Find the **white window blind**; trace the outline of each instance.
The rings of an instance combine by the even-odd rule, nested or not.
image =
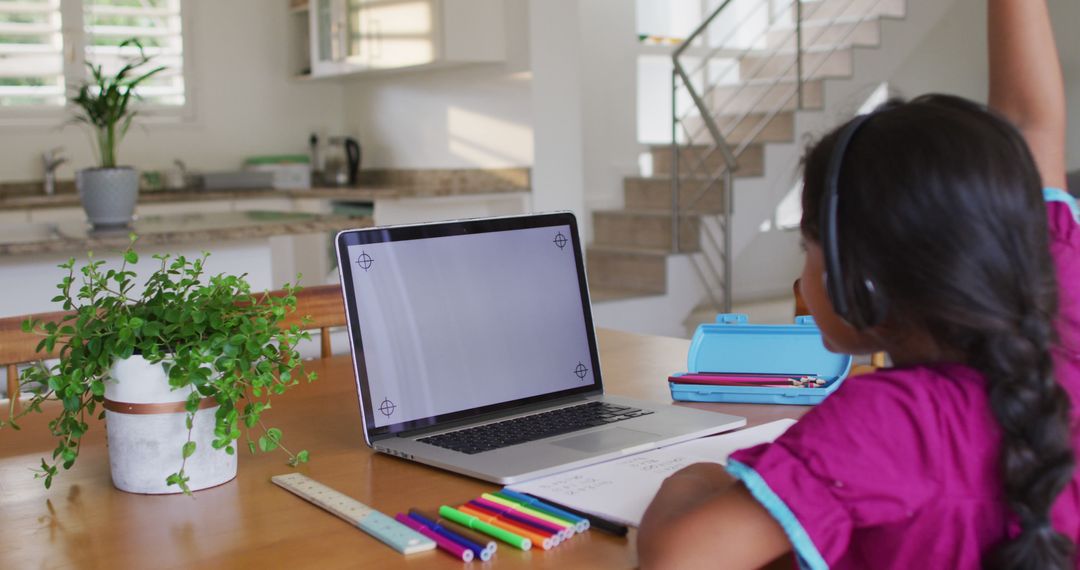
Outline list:
[[[182,0],[0,0],[0,117],[16,118],[28,113],[37,116],[57,116],[64,110],[73,91],[91,76],[84,62],[100,65],[104,74],[112,75],[140,54],[136,45],[121,46],[127,39],[136,38],[152,60],[130,76],[135,77],[158,66],[166,67],[137,88],[138,106],[166,115],[182,112],[187,104],[184,54]]]
[[[24,106],[32,107],[63,106],[65,92],[63,52],[63,40],[59,0],[0,0],[0,107]]]
[[[159,66],[167,68],[139,86],[136,90],[142,104],[172,106],[179,106],[185,104],[181,0],[83,0],[86,62],[101,66],[105,74],[115,74],[120,68],[139,55],[139,48],[133,45],[119,46],[130,37],[138,39],[147,55],[154,59],[135,72],[136,76]]]

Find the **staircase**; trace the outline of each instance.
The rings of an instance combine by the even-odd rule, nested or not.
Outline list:
[[[723,3],[675,54],[675,61],[683,60],[684,75],[674,77],[673,146],[650,147],[653,166],[651,177],[628,177],[623,182],[624,208],[592,211],[593,242],[587,249],[587,268],[594,307],[600,314],[641,308],[625,302],[669,295],[674,263],[700,283],[684,290],[704,293],[689,308],[707,307],[707,313],[731,310],[733,244],[733,186],[761,187],[771,171],[768,158],[774,147],[789,149],[801,143],[800,117],[813,113],[825,115],[829,82],[853,78],[860,52],[881,46],[883,24],[906,17],[905,0],[793,0],[778,10],[776,1],[761,0],[758,14],[725,14],[732,0]],[[746,30],[742,22],[732,22],[729,18],[761,19],[767,11],[767,22],[752,39],[729,43],[723,30]],[[795,166],[786,151],[783,162],[772,169],[790,173]]]

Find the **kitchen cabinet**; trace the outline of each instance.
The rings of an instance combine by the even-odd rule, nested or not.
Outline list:
[[[432,67],[464,63],[496,62],[505,59],[505,30],[501,0],[310,0],[306,10],[298,11],[293,7],[294,13],[306,13],[309,25],[306,34],[294,34],[303,51],[305,47],[310,57],[310,77],[334,77],[348,74]]]

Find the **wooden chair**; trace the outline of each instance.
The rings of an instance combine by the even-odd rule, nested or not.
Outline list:
[[[340,285],[323,285],[303,288],[296,296],[297,300],[296,310],[288,315],[281,323],[282,328],[295,324],[310,330],[319,329],[321,345],[321,358],[331,357],[330,327],[346,326],[346,319],[341,289]],[[306,325],[301,322],[305,316],[310,320]],[[271,295],[282,295],[282,291],[273,291]]]
[[[19,396],[18,365],[56,357],[62,347],[56,346],[51,353],[39,353],[34,350],[42,337],[37,335],[24,333],[21,328],[22,322],[32,316],[45,321],[59,322],[67,313],[63,312],[53,312],[0,318],[0,365],[7,368],[7,392],[14,406]],[[321,357],[325,358],[331,355],[329,328],[346,325],[344,309],[340,286],[334,285],[320,286],[306,287],[296,294],[297,300],[296,310],[288,315],[281,323],[282,328],[297,324],[308,330],[319,329],[321,336]],[[284,291],[276,290],[271,295],[283,295]],[[302,323],[305,316],[309,318],[309,323]]]

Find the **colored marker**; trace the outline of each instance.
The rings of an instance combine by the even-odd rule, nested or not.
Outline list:
[[[572,530],[576,530],[576,523],[571,522],[560,518],[514,502],[492,494],[485,493],[481,496],[488,500],[507,507],[516,507],[521,511],[564,528]]]
[[[583,532],[590,527],[590,523],[588,519],[570,513],[528,495],[516,492],[504,487],[501,491],[495,493],[495,495],[571,522],[575,523],[577,532]]]
[[[487,534],[505,542],[516,548],[527,551],[531,549],[532,543],[530,539],[486,523],[474,516],[464,513],[446,505],[442,505],[439,509],[439,514],[444,517],[450,520],[467,527]]]
[[[555,534],[559,536],[561,540],[567,540],[572,537],[575,533],[574,529],[560,526],[538,518],[517,510],[513,507],[498,504],[483,498],[477,498],[469,503],[475,503],[512,520],[525,524],[542,532],[549,534]]]
[[[628,527],[590,514],[581,512],[569,507],[547,500],[552,506],[566,511],[571,514],[586,518],[590,524],[590,528],[595,528],[620,537],[628,535]]]
[[[668,381],[674,383],[733,386],[785,387],[815,387],[824,385],[826,381],[820,378],[807,376],[801,377],[789,377],[709,374],[686,374],[677,376],[669,376]]]
[[[454,532],[439,525],[435,522],[414,513],[409,513],[408,517],[425,526],[434,532],[441,535],[470,550],[478,558],[482,561],[486,561],[490,559],[492,555],[491,551],[480,545],[461,536]]]
[[[479,545],[493,554],[497,551],[497,542],[487,535],[472,530],[452,521],[439,517],[437,512],[413,508],[408,511],[410,515],[416,514],[428,520],[433,521],[440,526]]]
[[[537,545],[544,550],[549,550],[560,544],[557,535],[546,535],[524,527],[515,524],[511,521],[504,520],[499,515],[487,512],[472,505],[464,504],[457,507],[459,511],[476,517],[482,521],[515,534],[522,536],[531,540],[532,544]]]
[[[424,525],[412,519],[403,513],[398,513],[395,518],[399,522],[404,525],[409,527],[436,542],[439,548],[444,550],[465,562],[471,562],[474,558],[474,553],[473,551],[442,535],[435,532]]]
[[[516,519],[510,514],[482,504],[475,500],[471,500],[465,506],[477,511],[486,516],[493,516],[499,521],[511,526],[519,528],[525,532],[532,533],[541,537],[549,537],[552,541],[552,547],[557,546],[565,540],[563,533],[559,530],[552,531],[547,529],[535,527],[529,523]]]

